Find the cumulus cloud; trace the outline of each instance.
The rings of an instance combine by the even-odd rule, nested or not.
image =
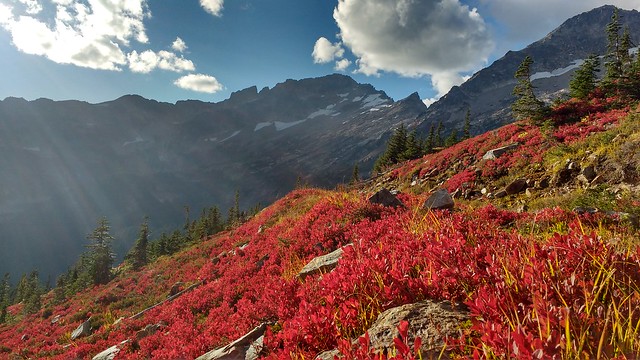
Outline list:
[[[183,58],[178,56],[174,53],[167,51],[160,51],[157,53],[151,50],[147,50],[140,53],[133,51],[127,56],[131,72],[148,73],[157,68],[174,72],[193,71],[195,67],[192,61]]]
[[[220,91],[224,89],[223,85],[214,77],[209,75],[201,74],[191,74],[181,77],[174,82],[175,85],[183,89],[212,94]]]
[[[356,64],[359,72],[369,75],[376,75],[381,71],[391,72],[410,77],[431,76],[432,81],[442,96],[453,85],[459,84],[463,76],[459,74],[475,70],[484,65],[494,46],[491,35],[483,19],[476,9],[472,9],[456,0],[340,0],[333,15],[340,31],[339,35],[343,44],[357,57]]]
[[[89,0],[52,0],[55,10],[54,19],[42,19],[38,16],[40,3],[34,0],[19,0],[27,7],[22,15],[14,16],[12,11],[21,9],[5,6],[0,11],[0,25],[10,33],[13,45],[22,52],[46,57],[57,63],[68,64],[95,69],[112,70],[121,70],[126,63],[127,57],[122,50],[122,46],[129,46],[132,39],[142,44],[148,42],[143,21],[148,15],[146,0],[111,1]]]
[[[222,14],[224,0],[200,0],[200,5],[209,13],[215,16],[221,16],[221,12]]]
[[[340,43],[332,44],[329,40],[324,37],[320,37],[316,42],[312,54],[315,63],[327,63],[332,61],[335,59],[340,59],[344,54],[344,50]]]
[[[187,46],[185,42],[179,37],[177,37],[175,41],[172,44],[172,49],[179,52],[184,52],[187,48]]]
[[[338,71],[343,71],[347,69],[351,64],[351,61],[347,59],[343,59],[336,61],[336,63],[334,69]]]

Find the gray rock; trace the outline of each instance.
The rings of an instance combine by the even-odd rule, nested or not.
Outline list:
[[[325,273],[331,270],[337,266],[338,262],[341,257],[343,253],[343,249],[348,246],[352,246],[349,244],[342,248],[340,248],[328,254],[314,258],[307,264],[303,268],[299,273],[298,277],[304,280],[308,276],[319,273]]]
[[[584,175],[582,174],[580,174],[576,177],[576,181],[580,184],[581,184],[586,187],[587,186],[590,184],[590,180]]]
[[[497,191],[494,196],[496,197],[494,198],[502,198],[508,195],[506,191],[507,190],[502,189],[502,190]]]
[[[397,328],[403,319],[409,322],[408,344],[413,344],[416,337],[420,337],[422,341],[421,351],[423,358],[437,358],[445,346],[445,338],[450,337],[459,337],[461,324],[469,319],[469,312],[465,306],[453,306],[451,302],[445,301],[438,302],[428,300],[405,305],[387,310],[379,315],[377,319],[368,331],[372,348],[389,351],[395,348],[393,339],[399,335]]]
[[[120,352],[122,345],[126,344],[130,340],[126,340],[118,344],[113,346],[99,353],[92,358],[92,360],[113,360],[118,353]]]
[[[581,173],[590,183],[597,175],[595,169],[593,165],[589,165],[589,166],[584,167],[581,172]]]
[[[174,283],[170,289],[168,296],[169,297],[173,296],[177,294],[184,289],[184,282],[179,282],[181,281]]]
[[[157,323],[159,324],[150,324],[146,326],[145,327],[145,328],[136,332],[136,340],[140,340],[148,336],[155,334],[158,330],[166,325],[162,323]]]
[[[263,336],[268,325],[264,323],[255,328],[245,335],[225,346],[211,351],[196,358],[196,360],[253,360],[257,359],[262,349],[263,343]]]
[[[483,157],[484,160],[494,160],[496,159],[505,153],[518,147],[519,145],[518,143],[514,143],[512,144],[498,148],[487,151]]]
[[[315,357],[315,360],[334,360],[335,356],[339,356],[340,352],[338,350],[334,349],[335,350],[331,350],[325,351],[319,354]]]
[[[383,206],[398,207],[403,207],[404,205],[398,198],[387,189],[383,188],[370,197],[368,201],[373,204],[379,204]]]
[[[506,186],[505,189],[506,193],[509,195],[517,194],[525,190],[527,186],[527,181],[524,179],[516,179]]]
[[[84,322],[80,325],[72,332],[71,336],[71,340],[74,340],[81,337],[87,336],[91,334],[91,326],[90,322],[90,318]]]
[[[448,209],[450,210],[454,208],[454,202],[451,196],[446,189],[439,189],[432,194],[425,202],[423,205],[423,209],[431,210]]]
[[[572,211],[578,214],[583,214],[587,213],[589,214],[593,214],[598,212],[598,209],[597,209],[593,207],[583,207],[579,206],[581,207],[574,207]]]

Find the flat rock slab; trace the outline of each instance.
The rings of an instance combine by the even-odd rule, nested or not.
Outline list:
[[[507,185],[504,190],[509,195],[517,194],[521,192],[526,191],[525,190],[527,186],[527,181],[524,179],[516,179]]]
[[[92,358],[92,360],[113,360],[115,357],[120,351],[122,346],[128,342],[129,342],[129,340],[125,340],[119,344],[113,346],[99,353]]]
[[[213,350],[196,358],[196,360],[256,360],[261,352],[263,344],[264,334],[266,330],[267,324],[263,323],[255,328],[245,335],[229,344],[224,347]]]
[[[449,192],[445,189],[439,189],[432,194],[425,202],[423,206],[424,209],[431,210],[449,209],[450,210],[454,208],[454,202]]]
[[[87,336],[91,334],[91,328],[90,319],[88,319],[80,325],[72,332],[71,336],[71,340],[74,340],[81,337]]]
[[[350,244],[338,249],[328,254],[314,258],[310,262],[306,264],[298,274],[299,278],[304,280],[307,276],[313,275],[319,273],[325,273],[331,270],[337,266],[338,262],[341,257],[343,253],[343,249],[348,246],[352,246]]]
[[[505,153],[518,147],[520,145],[516,143],[505,146],[487,151],[483,157],[484,160],[494,160],[496,159]]]
[[[387,189],[383,188],[370,197],[368,201],[373,204],[378,204],[383,206],[392,207],[404,207],[404,204],[393,194]]]

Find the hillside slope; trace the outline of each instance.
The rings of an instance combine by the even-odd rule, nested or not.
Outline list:
[[[187,250],[159,260],[134,273],[126,263],[116,269],[116,277],[109,284],[88,289],[56,305],[53,291],[44,298],[41,312],[22,316],[20,303],[9,307],[9,322],[0,326],[0,358],[90,358],[110,347],[117,359],[190,359],[224,346],[255,328],[266,329],[259,355],[269,358],[309,358],[337,348],[345,359],[373,359],[375,350],[386,348],[399,359],[413,359],[414,352],[467,358],[635,358],[640,356],[640,254],[638,220],[640,213],[640,109],[637,102],[597,96],[585,101],[572,100],[553,108],[550,125],[540,128],[521,121],[470,139],[437,153],[403,164],[355,188],[334,190],[300,189],[289,194],[237,228],[200,241]],[[414,341],[420,330],[414,320],[398,325],[402,338],[368,349],[375,337],[363,336],[381,312],[403,305],[426,301],[444,305],[456,314],[452,336],[440,340],[437,333]],[[304,276],[297,275],[308,261],[341,248],[343,253],[335,269]],[[455,206],[450,210],[425,209],[425,201],[441,186],[454,194]],[[367,199],[382,187],[396,190],[404,206],[392,207],[373,203]],[[85,321],[92,330],[72,340],[72,332]],[[514,144],[505,151],[486,158],[487,151]]]

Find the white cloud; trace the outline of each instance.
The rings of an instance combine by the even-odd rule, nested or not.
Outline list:
[[[223,85],[219,83],[215,77],[209,75],[201,74],[189,74],[178,79],[173,83],[177,86],[183,89],[190,90],[198,92],[210,93],[212,94],[220,91],[224,89]]]
[[[167,51],[160,51],[157,53],[151,50],[147,50],[140,53],[133,51],[127,56],[131,72],[148,73],[157,68],[174,72],[193,71],[195,67],[192,61],[179,57],[174,53]]]
[[[340,59],[344,54],[344,50],[340,43],[332,44],[329,40],[324,37],[320,37],[316,42],[312,54],[315,63],[327,63],[332,61],[335,59]]]
[[[19,0],[19,2],[23,4],[26,8],[26,13],[31,15],[35,15],[41,12],[43,8],[42,7],[40,3],[39,4],[37,0]]]
[[[148,43],[143,20],[149,16],[146,6],[146,0],[114,0],[110,1],[96,0],[51,0],[56,9],[54,19],[46,19],[35,16],[37,7],[32,0],[19,0],[28,6],[24,14],[16,16],[10,13],[15,9],[9,7],[10,16],[6,15],[6,10],[0,9],[0,24],[11,36],[13,45],[20,51],[30,54],[44,56],[57,63],[68,64],[95,69],[112,70],[120,70],[126,64],[127,58],[121,47],[130,45],[131,39],[141,43]]]
[[[347,69],[351,64],[351,61],[347,59],[343,59],[336,61],[336,63],[334,69],[338,71],[343,71]]]
[[[381,71],[392,72],[409,77],[431,76],[433,84],[441,94],[446,93],[445,88],[459,83],[463,77],[459,74],[475,70],[486,64],[487,58],[494,46],[491,35],[483,19],[476,10],[462,4],[457,0],[340,0],[334,11],[334,18],[340,30],[339,35],[344,46],[348,47],[357,58],[356,63],[359,72],[369,75],[376,75]]]
[[[185,42],[179,37],[177,37],[175,41],[172,44],[172,49],[179,52],[184,52],[187,48],[187,46]]]
[[[200,0],[200,5],[209,13],[215,16],[221,16],[221,13],[223,9],[223,6],[224,0]]]

